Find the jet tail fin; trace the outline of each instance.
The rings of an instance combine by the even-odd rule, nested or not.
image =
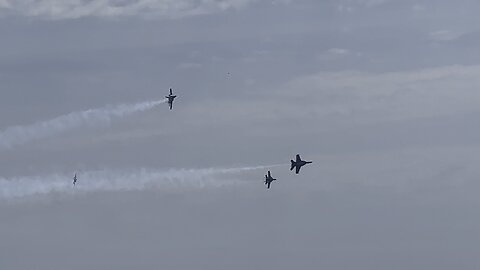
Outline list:
[[[291,166],[290,171],[291,169],[292,171],[295,166],[294,162],[295,163],[292,159],[291,161]]]

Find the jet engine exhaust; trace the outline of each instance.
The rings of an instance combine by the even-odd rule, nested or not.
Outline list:
[[[15,146],[22,145],[37,140],[50,137],[63,132],[84,126],[94,126],[102,124],[104,125],[109,124],[112,119],[117,118],[121,118],[134,113],[148,110],[153,108],[158,105],[166,102],[165,98],[164,100],[150,101],[133,104],[122,104],[114,106],[107,106],[103,108],[86,110],[87,111],[74,112],[54,118],[50,120],[38,122],[30,125],[22,126],[16,126],[10,127],[0,132],[0,149],[9,149]]]
[[[75,186],[72,185],[70,174],[59,173],[41,176],[33,176],[8,178],[0,178],[0,200],[18,200],[51,194],[70,195],[76,193],[87,193],[105,191],[109,192],[118,191],[129,191],[153,189],[176,190],[184,188],[206,188],[208,187],[215,188],[235,185],[243,183],[236,178],[227,174],[232,174],[278,166],[280,165],[268,165],[266,166],[259,166],[232,168],[183,169],[158,170],[144,169],[129,171],[124,171],[106,170],[81,172],[77,174],[78,180]]]

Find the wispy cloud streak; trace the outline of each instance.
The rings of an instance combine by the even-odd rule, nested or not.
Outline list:
[[[240,8],[256,0],[224,0],[220,1],[204,0],[99,0],[0,0],[0,12],[18,14],[20,15],[52,19],[56,20],[65,19],[74,19],[84,17],[109,17],[132,16],[142,16],[159,18],[173,18],[212,13],[221,11],[232,8]]]

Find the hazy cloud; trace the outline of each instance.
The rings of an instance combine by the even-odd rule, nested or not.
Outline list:
[[[342,55],[348,54],[350,52],[346,49],[336,48],[331,48],[333,49],[329,49],[328,52],[329,53],[331,54]]]
[[[202,64],[191,62],[185,62],[187,63],[182,63],[177,66],[180,69],[194,69],[201,68],[202,66]]]
[[[3,12],[8,12],[25,16],[31,16],[52,19],[72,19],[84,17],[106,17],[129,16],[139,15],[144,16],[171,18],[211,13],[226,10],[232,8],[234,9],[243,7],[254,0],[224,0],[220,1],[210,0],[124,0],[120,1],[110,0],[95,0],[91,1],[87,0],[3,0],[0,4],[0,8],[4,8]]]
[[[0,269],[126,269],[343,269],[409,269],[466,270],[479,269],[480,220],[479,216],[480,110],[480,70],[478,18],[479,1],[467,0],[390,0],[200,1],[188,0],[94,1],[0,0],[0,32],[2,36],[0,55],[0,137],[12,143],[28,139],[30,143],[0,153]],[[89,126],[92,114],[75,114],[49,122],[43,121],[89,108],[163,98],[171,86],[178,97],[172,111],[164,104],[109,122],[121,111],[99,109],[92,116],[109,127],[78,128],[73,132],[60,132],[66,127]],[[304,167],[298,176],[290,171],[288,162],[298,153],[314,163]],[[237,168],[278,163],[282,166],[221,173],[216,168]],[[268,169],[277,180],[268,191],[262,182]],[[77,187],[72,187],[73,173],[78,172]],[[171,17],[175,20],[139,20]]]
[[[296,79],[291,82],[291,86],[285,91],[285,96],[308,97],[309,102],[320,104],[314,111],[319,114],[331,113],[360,114],[368,112],[370,120],[411,118],[412,117],[423,117],[463,112],[475,111],[480,101],[480,93],[476,90],[480,84],[480,66],[464,66],[457,65],[412,71],[380,73],[350,72],[328,72]]]
[[[429,32],[429,36],[432,40],[439,41],[448,41],[453,40],[462,35],[448,30],[437,30],[439,31],[434,31],[430,33]]]
[[[365,7],[374,7],[385,3],[390,1],[392,0],[337,0],[337,10],[341,12],[351,12],[358,8]]]

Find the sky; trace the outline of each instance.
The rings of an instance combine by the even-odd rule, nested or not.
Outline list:
[[[479,1],[469,0],[161,0],[0,0],[0,269],[314,269],[471,270],[480,268],[479,166],[480,134],[480,54]],[[313,163],[302,168],[299,176],[289,171],[290,160],[298,153]],[[170,87],[178,97],[171,112],[163,99]],[[277,180],[268,191],[262,182],[268,169]],[[77,187],[72,186],[73,173],[78,175]]]

